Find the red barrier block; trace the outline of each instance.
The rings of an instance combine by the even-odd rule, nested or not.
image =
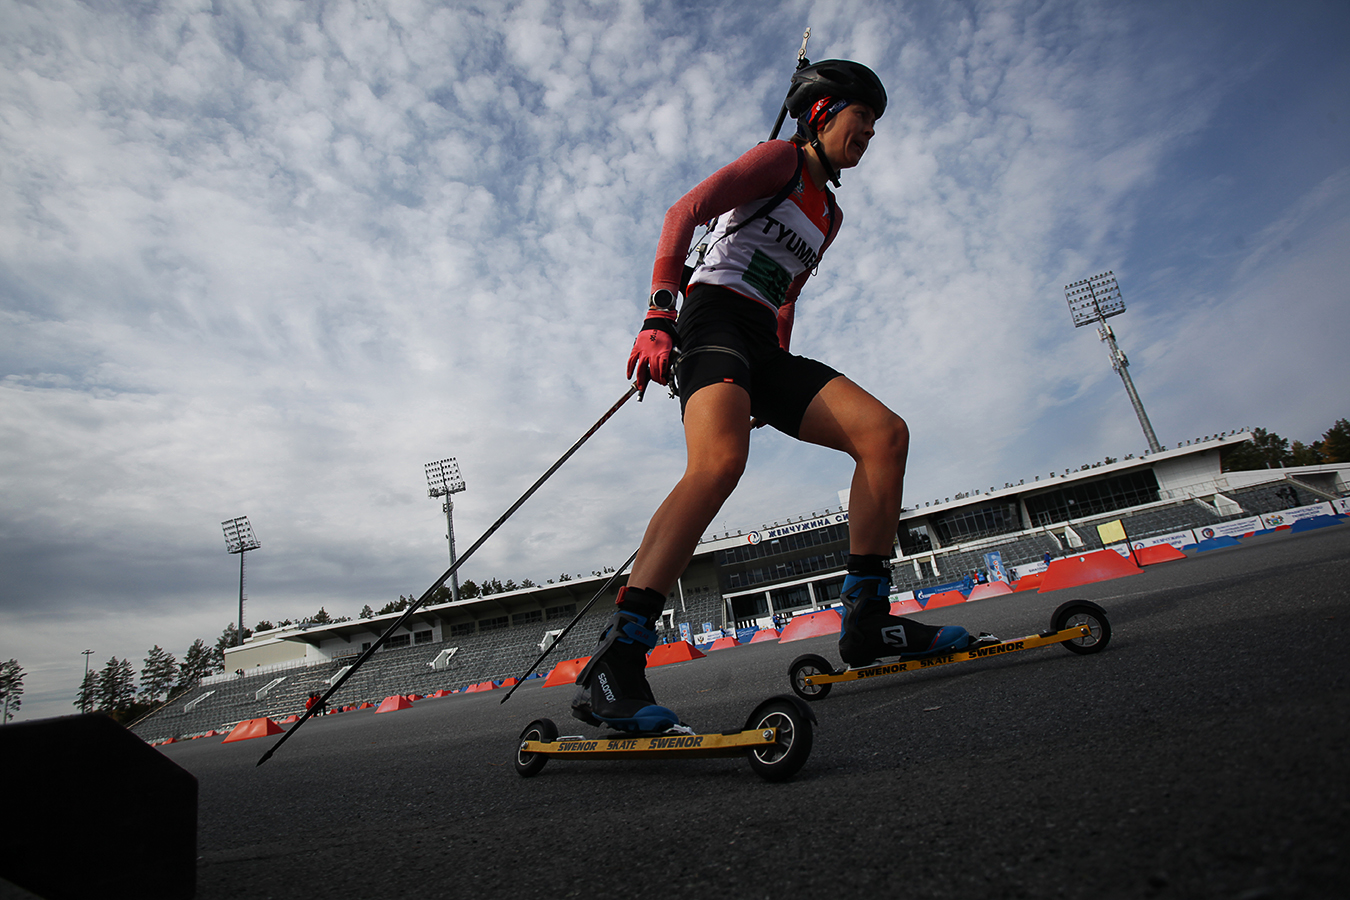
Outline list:
[[[259,738],[281,733],[285,730],[268,717],[263,717],[242,721],[234,728],[222,743]]]
[[[549,674],[544,683],[544,687],[574,684],[577,677],[588,662],[589,662],[590,656],[563,661],[557,664]]]
[[[717,650],[729,649],[730,648],[740,646],[740,642],[733,636],[725,636],[714,641],[707,648],[709,652]]]
[[[1152,546],[1134,549],[1135,556],[1140,566],[1146,566],[1173,560],[1186,559],[1185,554],[1170,544],[1165,543]]]
[[[995,581],[976,585],[968,597],[967,602],[1014,593],[1012,588],[1007,583],[1000,581]]]
[[[1142,569],[1131,560],[1110,549],[1106,549],[1052,561],[1043,578],[1039,592],[1048,592],[1140,573]]]
[[[394,695],[385,698],[376,710],[376,714],[383,713],[411,708],[412,702],[407,697],[400,695]]]
[[[832,608],[804,615],[795,616],[780,632],[780,642],[788,642],[828,635],[838,635],[842,626],[841,615]]]
[[[515,677],[509,677],[501,681],[501,687],[510,687],[514,686],[519,683],[519,679]]]
[[[749,643],[776,641],[780,641],[780,632],[772,628],[760,628],[751,639]]]
[[[440,689],[428,696],[433,698],[437,698],[449,696],[453,693],[452,692],[444,689]]]
[[[925,609],[932,609],[964,603],[967,601],[966,595],[957,590],[949,590],[934,595],[930,597],[923,607]]]
[[[295,722],[299,720],[299,716],[296,714],[292,714],[280,720],[280,724],[290,724]]]
[[[685,641],[681,641],[660,645],[654,648],[647,656],[647,668],[695,659],[703,658],[707,655]]]
[[[892,615],[900,616],[921,611],[923,608],[916,599],[911,598],[903,601],[893,601],[890,605],[890,611]]]
[[[1039,590],[1045,573],[1037,573],[1024,576],[1017,581],[1013,586],[1014,592]]]

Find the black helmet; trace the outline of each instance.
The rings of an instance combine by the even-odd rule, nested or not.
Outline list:
[[[883,85],[874,72],[864,65],[853,61],[832,59],[812,64],[797,70],[792,77],[790,88],[785,101],[789,115],[795,119],[808,112],[814,103],[824,97],[842,98],[862,103],[870,107],[878,119],[883,115],[887,102],[887,96]]]

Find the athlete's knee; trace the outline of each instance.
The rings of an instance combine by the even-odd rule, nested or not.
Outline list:
[[[861,443],[864,455],[873,463],[897,467],[902,473],[906,463],[910,439],[907,423],[899,416],[888,411],[886,415],[870,429],[866,440]]]
[[[698,460],[691,460],[686,477],[697,482],[702,490],[724,497],[729,496],[736,486],[745,469],[748,455],[735,449],[728,448],[720,451],[702,454]]]

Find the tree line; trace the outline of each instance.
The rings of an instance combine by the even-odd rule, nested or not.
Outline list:
[[[1321,439],[1306,445],[1298,440],[1290,441],[1274,433],[1261,428],[1252,429],[1253,440],[1223,450],[1220,466],[1224,472],[1323,464],[1350,462],[1350,420],[1341,417],[1323,435]]]

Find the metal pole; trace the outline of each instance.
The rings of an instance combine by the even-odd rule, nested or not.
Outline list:
[[[455,571],[456,553],[453,523],[453,508],[452,495],[448,492],[445,496],[445,510],[447,518],[447,532],[450,562],[452,568],[451,579],[452,602],[458,602],[460,598],[457,571]]]
[[[85,676],[81,688],[81,710],[83,714],[88,712],[89,695],[88,693],[89,657],[94,651],[91,649],[87,649],[81,653],[86,656],[85,671]]]
[[[517,680],[517,682],[502,699],[499,703],[505,703],[515,691],[566,636],[577,623],[592,607],[597,600],[621,577],[623,573],[636,557],[639,550],[635,549],[632,554],[611,576],[595,594],[560,632],[535,661]]]
[[[238,607],[238,626],[236,646],[241,646],[243,642],[244,616],[244,590],[245,568],[245,560],[246,552],[240,551],[240,560],[239,598]]]
[[[1108,344],[1113,367],[1121,377],[1139,422],[1144,432],[1151,452],[1156,453],[1162,449],[1128,371],[1128,358],[1118,347],[1115,341],[1112,329],[1101,319],[1098,331],[1101,340]]]

